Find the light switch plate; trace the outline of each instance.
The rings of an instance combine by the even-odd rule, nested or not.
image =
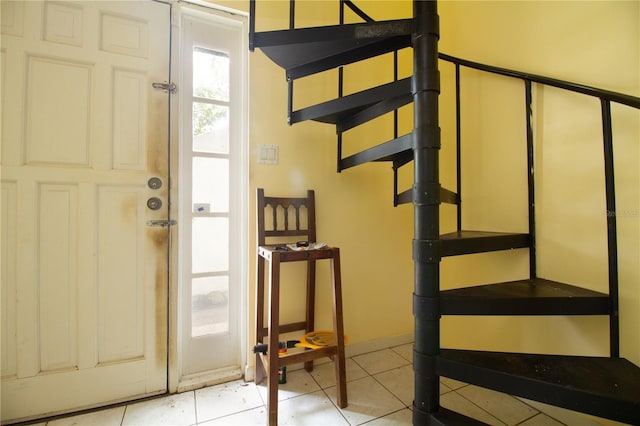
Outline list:
[[[258,164],[278,165],[279,149],[278,145],[268,144],[260,144],[259,149]]]

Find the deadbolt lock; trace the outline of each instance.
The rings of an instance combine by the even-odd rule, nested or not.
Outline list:
[[[156,197],[152,197],[148,199],[147,204],[148,208],[152,210],[159,210],[162,206],[162,201],[160,198]]]
[[[162,186],[162,181],[160,178],[156,177],[153,177],[148,180],[148,187],[151,189],[160,189]]]

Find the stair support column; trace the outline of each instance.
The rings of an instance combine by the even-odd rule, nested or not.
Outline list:
[[[439,223],[440,190],[439,171],[440,130],[438,122],[438,100],[440,89],[438,65],[438,49],[439,27],[436,1],[426,1],[414,0],[415,31],[413,36],[414,70],[412,86],[414,111],[413,149],[414,157],[414,183],[413,187],[414,223],[413,255],[414,265],[414,293],[413,308],[415,329],[414,350],[414,382],[413,425],[435,424],[431,416],[439,410],[439,378],[436,373],[436,360],[440,350],[440,328],[439,289],[441,250]]]

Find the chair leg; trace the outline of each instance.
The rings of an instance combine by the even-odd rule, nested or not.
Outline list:
[[[269,353],[275,353],[275,357],[269,356],[269,371],[267,379],[267,400],[268,422],[269,426],[278,426],[278,354],[278,350],[272,351],[270,349]]]
[[[337,403],[340,408],[345,408],[348,404],[347,392],[346,379],[346,367],[345,362],[344,345],[340,350],[340,344],[338,348],[338,353],[335,358],[335,372],[337,388]]]
[[[341,274],[340,261],[340,254],[338,248],[334,248],[334,255],[332,259],[333,309],[333,319],[334,331],[336,335],[337,353],[335,360],[335,368],[337,391],[337,403],[340,408],[345,408],[348,404],[346,380],[345,345],[344,344],[343,310],[342,301]]]
[[[269,278],[269,284],[270,292],[269,296],[268,341],[268,354],[267,395],[267,400],[268,422],[269,426],[278,426],[278,385],[279,379],[278,375],[279,361],[279,311],[280,289],[280,259],[278,254],[274,254],[270,263]]]
[[[255,322],[255,335],[256,343],[263,343],[264,335],[264,316],[265,300],[264,296],[265,292],[264,282],[265,264],[265,259],[258,255],[257,269],[256,292],[256,307],[255,311],[256,315]],[[256,354],[255,369],[255,383],[258,384],[262,382],[266,374],[265,367],[259,354]]]
[[[259,384],[263,381],[266,374],[266,369],[259,354],[256,354],[255,373],[255,384]]]
[[[316,260],[309,260],[307,263],[307,289],[306,296],[307,294],[306,303],[306,332],[310,332],[315,330],[315,306],[316,272]],[[305,370],[309,372],[313,371],[313,360],[304,363]]]

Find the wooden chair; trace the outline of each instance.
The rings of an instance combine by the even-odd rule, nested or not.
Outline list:
[[[278,407],[278,371],[280,367],[303,362],[306,370],[311,371],[313,367],[313,360],[324,357],[332,358],[335,364],[335,369],[338,405],[342,408],[347,406],[344,338],[339,248],[329,247],[299,251],[286,248],[286,244],[302,240],[312,243],[316,243],[315,198],[313,190],[307,191],[307,197],[265,197],[263,188],[258,188],[257,193],[257,240],[258,244],[256,304],[256,340],[258,344],[263,344],[266,338],[268,346],[267,353],[256,353],[256,383],[260,383],[266,375],[268,399],[267,404],[269,425],[277,425]],[[298,331],[309,332],[314,330],[316,260],[329,259],[331,267],[333,314],[333,330],[336,344],[316,349],[310,349],[279,355],[278,351],[280,334]],[[305,261],[307,265],[306,288],[306,318],[302,321],[284,324],[280,324],[280,263]],[[265,306],[265,272],[268,272],[268,320],[265,328],[264,310]],[[304,219],[306,210],[306,225]],[[267,263],[268,270],[264,271]]]

